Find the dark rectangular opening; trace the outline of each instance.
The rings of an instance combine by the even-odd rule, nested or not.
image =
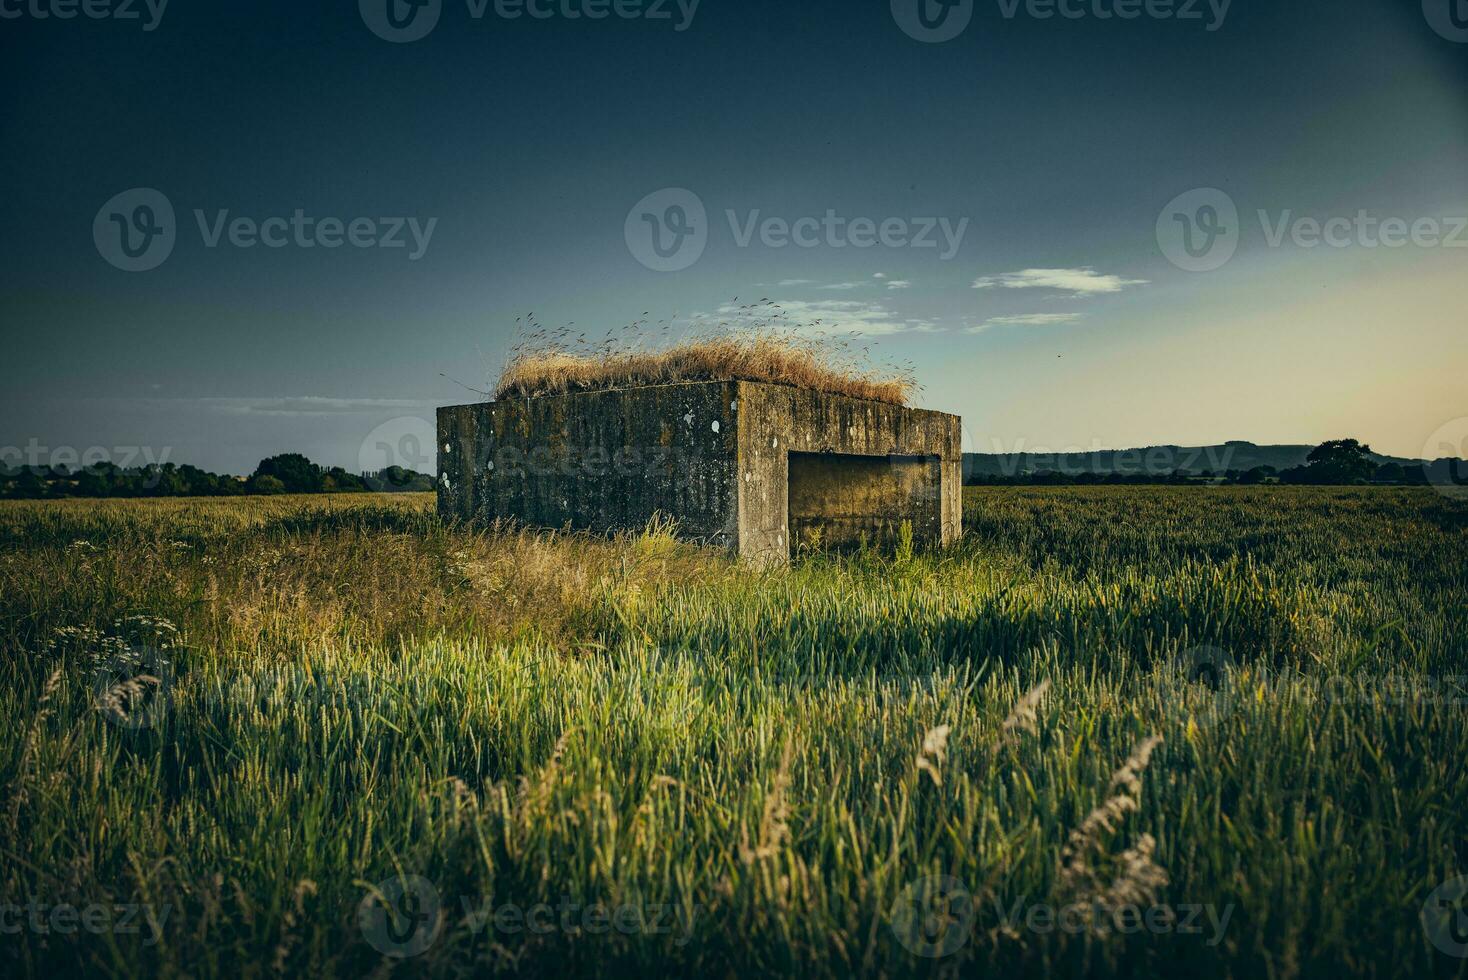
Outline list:
[[[910,522],[915,540],[936,541],[942,536],[940,508],[941,464],[938,456],[877,456],[791,452],[788,459],[789,478],[788,493],[789,537],[793,551],[803,547],[844,549],[864,543],[889,544],[896,539],[903,522]]]

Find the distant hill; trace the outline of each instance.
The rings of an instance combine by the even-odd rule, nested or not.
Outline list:
[[[1189,447],[1166,445],[1130,449],[1067,453],[1013,453],[1005,454],[965,453],[963,457],[963,477],[1017,476],[1041,472],[1137,475],[1221,473],[1229,470],[1246,471],[1259,466],[1268,466],[1280,471],[1304,465],[1313,445],[1259,445],[1244,441],[1231,441],[1220,445]],[[1423,461],[1372,453],[1370,458],[1379,465],[1389,461],[1409,466]]]

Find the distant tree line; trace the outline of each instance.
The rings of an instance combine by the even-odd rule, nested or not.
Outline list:
[[[1043,470],[1016,474],[972,474],[965,482],[969,485],[1005,486],[1020,485],[1127,485],[1142,484],[1187,485],[1202,483],[1249,485],[1280,484],[1309,485],[1429,485],[1428,466],[1421,464],[1404,465],[1394,461],[1377,464],[1369,458],[1370,447],[1354,439],[1325,441],[1311,451],[1304,465],[1283,469],[1262,465],[1247,469],[1141,472],[1060,472]]]
[[[108,462],[73,470],[65,466],[43,467],[29,466],[0,469],[0,499],[41,499],[63,497],[106,498],[139,497],[234,496],[297,493],[416,492],[434,490],[434,477],[397,466],[366,474],[353,474],[340,467],[324,468],[298,453],[276,455],[261,461],[249,477],[215,474],[187,464],[162,463],[124,469]]]

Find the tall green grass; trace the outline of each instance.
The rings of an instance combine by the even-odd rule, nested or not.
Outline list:
[[[663,526],[613,539],[440,525],[427,497],[13,504],[0,507],[0,903],[23,907],[0,923],[0,956],[22,975],[590,973],[668,972],[914,975],[996,972],[1178,976],[1468,976],[1468,961],[1439,950],[1419,918],[1429,894],[1468,867],[1467,509],[1424,490],[1069,488],[969,492],[963,543],[940,553],[811,555],[787,569],[757,571],[675,541]],[[147,905],[140,932],[36,929],[26,907]],[[1117,928],[1116,908],[1200,910],[1193,930]],[[402,891],[441,902],[439,917],[392,919],[382,904]],[[1099,909],[1068,932],[1023,918],[1032,906]],[[548,905],[553,927],[531,932],[514,915]],[[146,639],[155,647],[139,667],[115,654]],[[177,623],[180,640],[132,619],[139,615]],[[1201,656],[1224,669],[1213,682],[1191,670]],[[585,912],[627,913],[619,929]]]

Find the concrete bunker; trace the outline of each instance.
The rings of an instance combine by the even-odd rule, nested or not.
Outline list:
[[[438,409],[439,469],[438,506],[443,517],[480,521],[507,518],[535,526],[600,531],[639,530],[657,513],[675,517],[681,535],[762,560],[788,560],[794,541],[818,539],[834,547],[891,539],[905,521],[921,543],[949,543],[960,534],[960,420],[952,415],[782,385],[740,381],[695,382],[539,396]]]

